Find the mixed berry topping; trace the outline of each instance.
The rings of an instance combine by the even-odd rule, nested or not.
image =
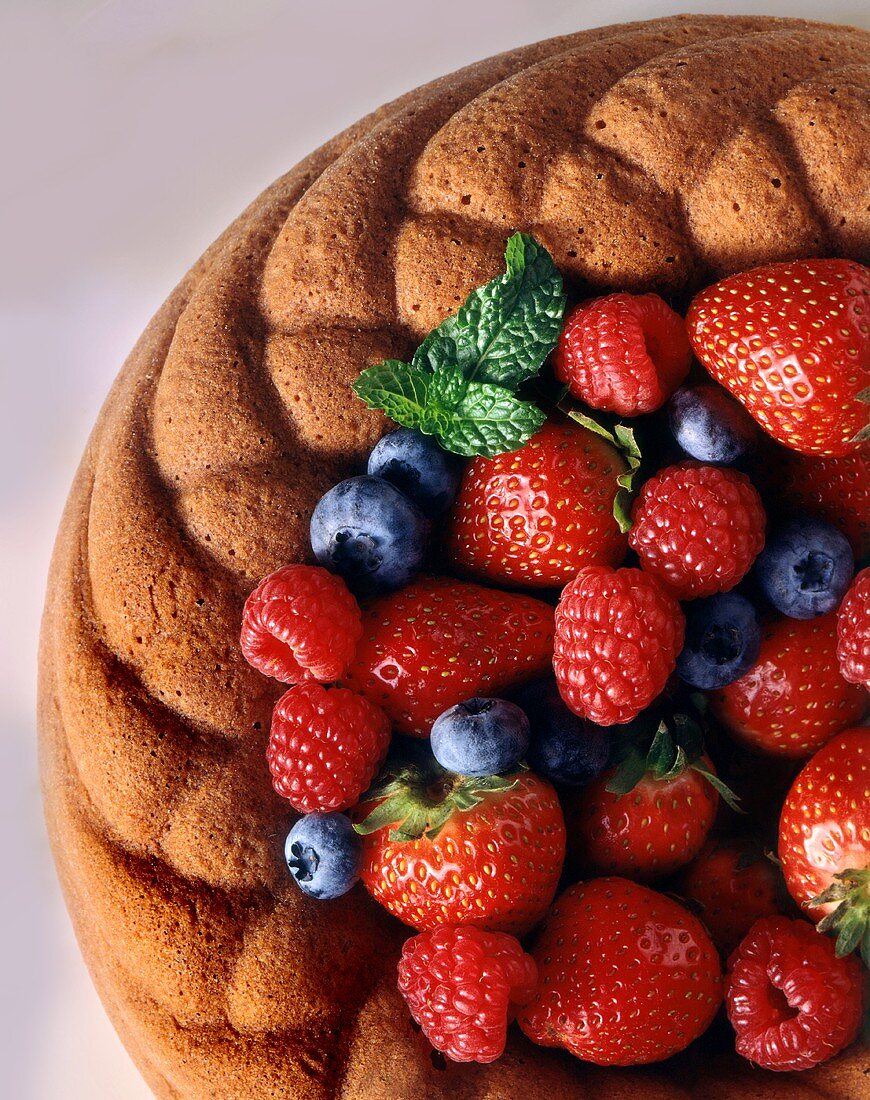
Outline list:
[[[304,895],[326,902],[357,888],[412,930],[397,961],[400,992],[427,1041],[453,1062],[491,1062],[504,1052],[514,1017],[530,1040],[605,1066],[653,1063],[684,1050],[710,1026],[724,995],[738,1053],[768,1070],[800,1070],[833,1057],[856,1037],[861,1009],[861,962],[870,965],[870,770],[870,271],[849,260],[792,261],[729,277],[697,294],[685,317],[655,293],[576,298],[539,242],[517,233],[507,242],[504,273],[478,289],[409,356],[366,368],[352,388],[398,424],[314,506],[310,529],[314,564],[284,565],[254,588],[243,609],[240,648],[255,669],[290,686],[275,702],[264,763],[288,815],[284,853],[289,875]]]

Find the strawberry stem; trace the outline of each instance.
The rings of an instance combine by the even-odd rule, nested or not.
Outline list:
[[[807,904],[814,906],[839,903],[833,911],[828,914],[818,923],[817,928],[821,933],[837,932],[836,949],[837,957],[843,957],[859,947],[864,964],[870,968],[870,869],[848,869],[834,876],[835,881],[824,891]]]

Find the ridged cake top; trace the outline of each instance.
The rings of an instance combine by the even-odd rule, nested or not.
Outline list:
[[[579,291],[655,289],[680,299],[711,277],[772,259],[830,253],[867,260],[869,36],[856,30],[767,19],[683,17],[592,31],[523,48],[442,79],[389,105],[326,146],[266,191],[196,265],[146,331],[108,399],[82,464],[59,537],[43,635],[41,698],[44,778],[50,831],[77,931],[111,1015],[154,1090],[162,1097],[438,1097],[579,1096],[599,1087],[600,1074],[516,1040],[497,1065],[444,1069],[397,1006],[394,971],[402,931],[356,893],[317,911],[288,883],[280,855],[289,815],[270,785],[262,750],[277,689],[246,665],[236,644],[243,599],[258,578],[283,564],[308,558],[307,517],[320,494],[353,467],[385,427],[348,388],[365,365],[405,354],[474,287],[500,271],[506,236],[515,229],[535,234]],[[608,1075],[619,1096],[678,1094],[668,1072],[700,1090],[704,1079],[729,1078],[719,1095],[745,1094],[748,1066],[690,1054],[669,1069]],[[857,1054],[802,1079],[823,1095],[854,1096]],[[753,1079],[754,1096],[791,1096],[789,1083]]]

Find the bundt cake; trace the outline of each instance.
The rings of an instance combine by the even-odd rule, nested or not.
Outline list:
[[[603,1069],[531,1044],[514,1028],[504,1058],[489,1065],[454,1065],[433,1052],[404,1009],[396,985],[396,965],[405,931],[360,889],[319,908],[288,879],[281,848],[293,814],[272,789],[263,755],[272,707],[282,688],[247,666],[237,645],[243,601],[259,579],[282,564],[310,560],[307,523],[316,499],[361,462],[387,421],[362,406],[349,387],[363,368],[384,358],[402,358],[470,292],[501,269],[505,238],[516,229],[533,233],[580,292],[657,290],[677,303],[714,277],[773,259],[830,254],[868,261],[870,35],[855,29],[776,18],[682,17],[594,29],[515,50],[436,81],[382,108],[322,147],[263,193],[197,262],[144,332],[107,399],[78,472],[56,543],[42,634],[40,700],[41,760],[48,829],[76,933],[107,1011],[154,1093],[165,1100],[473,1098],[561,1097],[857,1097],[870,1071],[866,1050],[853,1049],[799,1078],[754,1070],[716,1030],[682,1056],[645,1069]]]

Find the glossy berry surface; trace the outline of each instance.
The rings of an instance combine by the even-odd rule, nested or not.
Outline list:
[[[727,958],[748,932],[757,919],[780,913],[779,876],[773,863],[766,856],[761,845],[753,839],[737,838],[709,840],[694,861],[682,871],[675,887],[677,893],[695,903],[699,908],[697,915],[709,932],[722,957]]]
[[[518,1014],[519,1027],[537,1044],[564,1048],[580,1059],[602,1065],[639,1065],[663,1060],[684,1049],[709,1026],[723,998],[719,956],[700,922],[673,899],[622,878],[599,878],[571,887],[558,898],[533,949],[539,975],[535,996]]]
[[[698,772],[688,768],[672,779],[657,779],[648,773],[626,794],[615,794],[606,788],[615,775],[608,770],[580,793],[568,814],[570,845],[586,874],[615,874],[646,882],[668,875],[693,860],[705,843],[716,814],[719,797],[708,781]],[[706,759],[704,765],[713,770]]]
[[[528,716],[532,733],[527,756],[528,763],[534,772],[558,784],[571,787],[582,787],[594,780],[606,767],[609,751],[609,738],[607,730],[582,719],[569,710],[562,699],[555,681],[547,679],[530,685],[517,693],[516,700]]]
[[[699,689],[706,690],[723,687],[744,675],[756,662],[760,650],[761,628],[754,607],[746,598],[733,591],[690,602],[685,608],[686,625],[684,646],[676,661],[676,671],[686,683]]]
[[[473,776],[486,776],[514,770],[524,757],[529,743],[529,722],[524,712],[516,705],[505,700],[481,697],[476,697],[455,705],[440,715],[432,726],[430,742],[434,757],[442,767],[452,772]]]
[[[426,738],[435,719],[449,707],[475,695],[501,695],[509,689],[542,676],[549,670],[553,643],[553,611],[547,604],[524,595],[505,593],[454,580],[425,577],[396,593],[371,602],[363,614],[363,638],[344,682],[383,708],[399,731]]]
[[[402,793],[410,803],[394,818],[363,837],[362,881],[376,901],[405,923],[419,929],[454,924],[472,924],[491,930],[524,935],[542,918],[553,898],[564,861],[565,829],[561,806],[551,785],[528,771],[507,777],[495,790],[460,776],[446,779],[438,798],[429,779],[411,780]],[[415,833],[421,830],[420,818],[431,821],[436,813],[438,826],[434,836],[423,834],[412,840],[394,835],[399,825]],[[377,803],[362,804],[356,816],[364,820]]]
[[[319,684],[307,683],[292,687],[277,701],[273,712],[267,756],[275,790],[301,812],[341,810],[353,807],[370,784],[385,757],[390,742],[390,725],[383,711],[363,697],[343,688],[325,688]]]
[[[870,691],[870,568],[866,568],[855,577],[838,612],[837,635],[837,655],[841,674],[848,682],[861,685]]]
[[[762,627],[762,641],[757,662],[742,678],[708,695],[711,713],[742,743],[757,752],[799,758],[810,755],[838,732],[860,720],[867,704],[867,695],[861,688],[846,682],[840,674],[836,653],[836,614],[805,621],[773,616]]]
[[[395,590],[407,584],[421,568],[426,555],[430,524],[420,509],[393,485],[381,478],[362,476],[342,481],[327,492],[318,502],[311,517],[310,530],[311,546],[318,561],[329,570],[342,576],[353,590],[361,595]]]
[[[814,515],[833,524],[847,536],[857,561],[870,555],[870,444],[864,444],[860,449],[839,457],[806,456],[780,449],[773,455],[761,454],[760,485],[763,479],[772,506],[780,508],[785,515],[800,511]]]
[[[834,904],[815,906],[808,904],[832,885],[836,876],[849,870],[870,871],[870,727],[858,727],[839,733],[814,755],[797,776],[784,802],[780,818],[778,854],[789,892],[811,920],[818,921],[834,911]],[[870,905],[870,893],[864,900]]]
[[[309,680],[331,681],[340,677],[348,667],[362,633],[361,616],[357,602],[342,580],[317,566],[292,565],[280,569],[263,580],[249,596],[244,606],[240,643],[245,658],[254,668],[285,683],[297,683]]]
[[[836,610],[849,585],[854,571],[854,561],[849,541],[837,528],[823,520],[811,517],[796,517],[769,534],[766,544],[756,562],[755,575],[762,591],[773,607],[791,618],[808,619]]]
[[[400,990],[414,1018],[433,1047],[453,1061],[489,1063],[500,1057],[505,1048],[508,1023],[515,1010],[529,999],[534,989],[537,970],[535,962],[512,936],[484,931],[472,926],[440,927],[411,937],[405,942],[398,968]]]
[[[416,504],[427,516],[434,517],[441,515],[452,505],[458,489],[463,467],[462,461],[458,457],[443,450],[432,437],[409,428],[400,428],[388,433],[379,440],[369,456],[367,470],[369,475],[388,481]]]
[[[761,1068],[776,1071],[805,1070],[834,1056],[856,1037],[860,1023],[862,1006],[860,965],[854,957],[836,958],[833,942],[805,922],[774,915],[757,921],[729,961],[726,983],[726,1005],[729,1020],[735,1031],[737,1052]]]
[[[448,557],[456,569],[495,584],[534,587],[564,585],[584,563],[619,564],[627,551],[627,540],[614,518],[613,507],[618,487],[616,479],[627,471],[626,463],[614,446],[603,438],[573,422],[547,423],[521,449],[492,458],[475,457],[467,466],[451,518],[447,542]]]
[[[684,319],[676,313],[657,294],[617,293],[579,303],[568,315],[552,360],[558,379],[567,384],[572,395],[594,408],[629,416],[652,412],[661,406],[686,376],[691,362],[691,351]]]
[[[668,411],[671,430],[676,442],[687,455],[702,462],[729,465],[744,457],[760,438],[759,428],[750,415],[720,386],[709,383],[686,385],[676,391],[669,402]]]
[[[361,854],[361,844],[348,817],[340,813],[312,813],[302,817],[294,824],[285,841],[285,858],[289,869],[300,890],[311,897],[323,900],[333,899],[347,893],[358,880]]]
[[[676,600],[655,578],[633,567],[615,570],[602,566],[585,567],[563,591],[557,608],[553,666],[559,690],[567,706],[578,716],[603,726],[629,722],[660,694],[674,669],[684,636],[684,616]]]
[[[655,576],[679,599],[691,599],[730,590],[746,575],[763,546],[766,519],[759,495],[745,475],[735,470],[689,462],[662,469],[644,484],[634,507],[630,543],[639,556],[643,569]]]
[[[739,400],[770,435],[785,445],[803,453],[840,455],[858,447],[857,437],[867,426],[869,405],[859,396],[870,384],[870,268],[845,259],[815,259],[771,264],[729,277],[699,293],[692,302],[686,321],[694,351],[711,375]]]

